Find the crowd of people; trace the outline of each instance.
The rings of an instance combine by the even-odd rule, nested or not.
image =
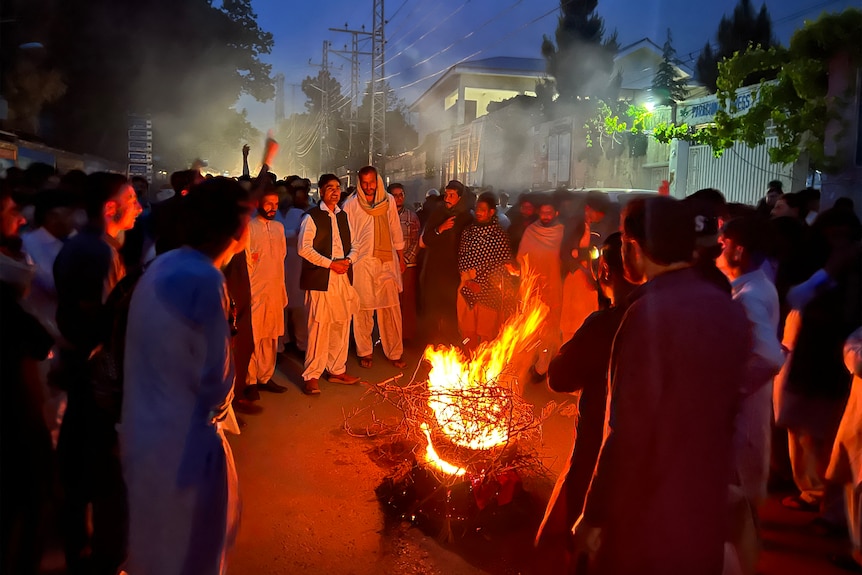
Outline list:
[[[770,481],[792,480],[799,493],[782,501],[788,507],[818,515],[815,522],[823,531],[849,533],[853,548],[842,564],[862,571],[862,226],[847,198],[821,212],[817,190],[784,193],[775,181],[758,207],[727,203],[718,190],[704,189],[681,201],[658,195],[613,199],[600,192],[521,193],[513,207],[491,190],[472,190],[456,179],[428,193],[418,213],[408,208],[404,185],[385,182],[373,165],[358,170],[358,188],[345,190],[338,175],[321,174],[314,203],[311,182],[296,175],[280,180],[268,169],[273,150],[268,146],[260,173],[251,178],[244,148],[244,176],[205,178],[196,169],[178,172],[150,199],[147,180],[106,173],[55,173],[48,165],[8,171],[0,189],[0,304],[2,311],[2,573],[37,573],[44,539],[44,503],[51,499],[54,461],[61,488],[60,523],[68,572],[107,574],[223,573],[238,524],[237,478],[225,432],[238,432],[245,416],[261,412],[261,392],[284,393],[288,388],[272,379],[281,353],[303,361],[301,391],[319,396],[322,381],[353,386],[362,378],[346,369],[352,343],[360,369],[373,367],[375,327],[383,356],[397,369],[406,368],[405,345],[453,344],[468,351],[497,336],[501,326],[517,309],[519,274],[537,274],[540,298],[550,307],[525,385],[546,383],[555,391],[580,394],[576,441],[537,538],[537,545],[563,534],[570,548],[568,569],[596,573],[755,573],[760,508]]]

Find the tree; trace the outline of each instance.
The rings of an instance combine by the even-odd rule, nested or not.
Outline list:
[[[407,106],[402,99],[398,98],[395,92],[388,83],[384,82],[386,109],[385,116],[386,136],[386,155],[394,155],[413,150],[418,144],[418,134],[414,127],[409,123]],[[350,162],[352,166],[364,165],[367,161],[370,137],[371,93],[372,87],[370,81],[366,86],[362,102],[357,111],[357,124],[353,148],[353,152]]]
[[[342,85],[326,70],[321,70],[316,77],[307,77],[303,80],[301,88],[307,98],[305,104],[311,124],[317,125],[318,150],[309,152],[312,158],[317,157],[317,169],[324,171],[333,171],[336,167],[344,165],[347,161],[348,141],[348,126],[345,117],[349,110],[350,101],[342,92]],[[324,108],[324,95],[327,101]]]
[[[677,71],[674,65],[676,52],[672,45],[672,38],[670,28],[667,31],[667,37],[662,49],[662,55],[663,59],[657,70],[652,83],[652,88],[656,98],[655,103],[661,105],[668,105],[683,100],[687,93],[686,82],[678,76]]]
[[[767,48],[778,45],[772,34],[772,28],[771,19],[764,3],[756,14],[750,0],[740,0],[735,7],[731,18],[723,16],[719,24],[717,32],[717,49],[714,50],[708,41],[696,62],[696,74],[698,79],[713,92],[717,89],[716,83],[718,76],[718,64],[738,51],[744,51],[750,46]]]
[[[258,27],[249,0],[153,0],[143,3],[102,0],[30,0],[22,5],[38,5],[36,16],[45,35],[40,39],[47,51],[51,67],[59,71],[67,88],[65,94],[44,109],[52,129],[43,135],[51,143],[72,150],[92,153],[118,160],[126,158],[127,120],[128,113],[149,114],[154,121],[154,153],[161,158],[164,169],[186,167],[189,160],[202,155],[203,143],[223,142],[223,147],[213,150],[209,158],[212,165],[235,165],[243,137],[249,134],[242,112],[234,109],[238,96],[246,92],[262,102],[274,96],[269,66],[259,59],[272,48],[272,36]],[[33,18],[22,11],[12,17]]]
[[[546,61],[547,72],[552,78],[553,87],[562,102],[570,102],[587,97],[614,98],[619,85],[619,78],[613,74],[614,58],[619,48],[616,31],[606,38],[604,20],[596,12],[598,0],[560,0],[560,14],[554,40],[544,35],[541,51]]]
[[[711,146],[717,155],[741,141],[751,147],[764,144],[768,135],[774,134],[779,142],[768,150],[771,160],[777,163],[791,163],[808,153],[811,165],[826,172],[840,167],[838,158],[826,153],[824,146],[828,124],[840,119],[837,109],[850,104],[853,93],[833,98],[828,96],[830,61],[836,57],[847,57],[852,66],[862,66],[862,44],[858,41],[862,26],[862,10],[849,9],[839,14],[825,14],[816,21],[807,23],[792,36],[789,47],[752,47],[733,56],[719,65],[718,90],[718,107],[713,125],[693,132],[688,125],[656,127],[656,137],[663,142],[676,138]],[[751,105],[744,114],[737,109],[736,91],[747,84],[752,72],[774,75],[775,81],[761,82],[751,97]]]

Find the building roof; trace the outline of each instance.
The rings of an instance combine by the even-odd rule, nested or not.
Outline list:
[[[479,74],[531,77],[540,78],[546,76],[546,61],[542,58],[511,57],[501,56],[474,60],[469,60],[455,64],[436,80],[432,86],[416,99],[410,107],[412,109],[429,94],[433,93],[439,86],[443,84],[451,77],[466,73]]]
[[[542,58],[510,57],[501,56],[475,60],[468,60],[453,67],[453,69],[458,68],[465,68],[473,70],[494,71],[505,71],[511,73],[528,73],[529,75],[544,74],[546,70],[546,60]]]

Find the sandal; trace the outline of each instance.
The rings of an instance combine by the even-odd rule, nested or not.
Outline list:
[[[367,356],[363,357],[359,357],[359,363],[362,368],[370,369],[373,365],[373,361],[371,356]]]
[[[392,365],[397,368],[400,369],[407,367],[407,362],[402,359],[403,358],[398,358],[400,359],[391,360]]]

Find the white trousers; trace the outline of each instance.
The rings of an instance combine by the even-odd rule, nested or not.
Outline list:
[[[318,379],[325,370],[334,375],[345,374],[349,343],[349,322],[320,322],[309,319],[308,326],[308,343],[303,374],[303,380]]]
[[[373,310],[360,310],[353,316],[353,332],[358,357],[365,357],[372,356],[373,352],[372,334],[374,325],[374,313],[377,312],[377,323],[383,350],[387,358],[391,360],[401,359],[403,352],[402,327],[402,319],[400,305]]]
[[[308,347],[308,315],[306,306],[298,307],[286,307],[284,311],[284,334],[278,338],[278,352],[283,351],[286,344],[292,341],[300,351],[305,352]],[[291,337],[291,327],[293,332],[293,340]]]
[[[277,338],[265,338],[255,341],[255,348],[251,357],[246,378],[247,385],[254,385],[260,383],[267,383],[272,377],[274,373],[276,364]]]

